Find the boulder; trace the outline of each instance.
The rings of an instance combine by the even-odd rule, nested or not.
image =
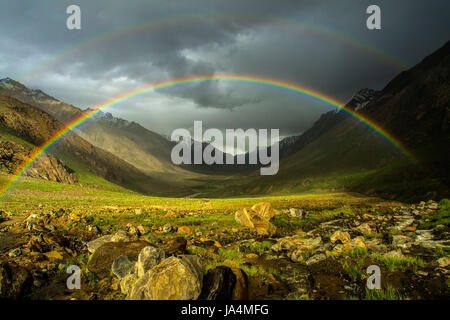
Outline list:
[[[290,216],[296,218],[301,218],[303,214],[303,211],[301,209],[295,208],[291,208],[289,211]]]
[[[255,231],[260,235],[265,236],[271,236],[275,234],[276,228],[265,216],[270,216],[270,214],[266,213],[260,216],[257,212],[251,209],[243,208],[245,209],[238,210],[235,214],[235,221],[246,226],[252,230]]]
[[[223,266],[219,266],[209,270],[203,280],[203,287],[202,292],[199,299],[204,300],[229,300],[232,298],[233,292],[236,282],[236,277],[233,272],[229,267]]]
[[[158,248],[162,250],[169,256],[169,255],[180,254],[184,253],[185,249],[186,249],[187,241],[185,238],[181,237],[175,237],[173,238],[164,238],[160,244],[159,243]]]
[[[365,223],[361,224],[358,228],[357,226],[357,230],[363,234],[364,235],[369,235],[373,233],[372,229],[369,224],[370,223]]]
[[[198,298],[202,289],[203,274],[201,265],[198,257],[186,255],[182,255],[178,257],[173,256],[164,260],[159,264],[146,272],[144,276],[138,279],[133,285],[127,298],[129,300],[194,300]]]
[[[138,260],[135,266],[135,273],[139,278],[143,276],[149,270],[160,263],[160,262],[166,258],[165,252],[161,249],[150,246],[145,246],[141,251],[138,257]]]
[[[132,241],[130,242],[110,242],[106,243],[97,249],[92,256],[89,262],[88,266],[88,270],[92,272],[100,278],[103,278],[109,275],[111,270],[112,265],[115,259],[123,255],[127,256],[131,260],[137,260],[139,254],[142,249],[148,245],[145,241]]]
[[[348,232],[337,231],[333,233],[334,234],[330,237],[330,241],[333,243],[337,243],[336,242],[344,244],[349,242],[350,240],[350,236]]]
[[[134,273],[129,273],[120,280],[120,286],[122,294],[128,295],[129,294],[131,289],[134,285],[138,278],[137,277]]]
[[[251,208],[252,210],[257,213],[258,216],[267,220],[269,220],[278,213],[278,211],[272,208],[271,204],[267,202],[263,202],[255,204]]]
[[[320,253],[315,255],[314,255],[307,260],[306,263],[308,265],[314,264],[318,262],[322,261],[326,259],[326,255],[322,253]]]
[[[111,269],[112,274],[113,274],[120,279],[122,279],[129,274],[133,272],[136,263],[135,261],[131,261],[127,256],[123,255],[118,257],[117,257],[112,264]]]
[[[94,240],[90,241],[86,244],[87,246],[87,248],[90,253],[94,253],[97,249],[106,243],[111,242],[112,235],[105,235]]]
[[[247,300],[248,298],[248,278],[246,274],[242,269],[238,268],[233,268],[232,271],[236,278],[235,286],[232,295],[232,300]]]

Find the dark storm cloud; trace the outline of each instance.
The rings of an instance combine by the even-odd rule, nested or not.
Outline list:
[[[41,88],[53,95],[81,107],[93,106],[114,96],[143,85],[180,77],[199,75],[211,75],[223,72],[254,75],[275,78],[306,86],[342,101],[348,100],[354,92],[363,87],[381,88],[402,69],[402,64],[410,67],[449,39],[449,23],[447,17],[450,7],[447,0],[419,1],[402,0],[392,1],[375,1],[382,8],[382,31],[370,31],[365,27],[366,9],[374,1],[358,0],[326,1],[322,0],[288,1],[196,0],[124,1],[118,0],[98,1],[50,1],[0,0],[0,75],[23,79],[26,85]],[[307,129],[318,115],[330,108],[310,100],[265,87],[217,82],[209,82],[162,91],[160,96],[148,100],[153,112],[147,116],[145,112],[145,101],[128,102],[127,110],[114,110],[122,117],[137,120],[151,129],[165,133],[194,117],[205,117],[212,126],[224,128],[239,124],[244,127],[280,127],[284,133],[297,133]],[[70,31],[65,28],[65,8],[71,4],[79,4],[82,10],[82,30]],[[125,32],[119,37],[102,36],[137,25],[154,22],[153,26],[136,32]],[[166,113],[165,105],[183,105],[183,112]],[[39,65],[55,56],[60,58],[53,60],[43,69]]]

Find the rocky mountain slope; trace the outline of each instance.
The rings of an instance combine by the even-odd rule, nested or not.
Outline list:
[[[0,135],[2,139],[1,150],[2,167],[9,173],[13,172],[31,152],[35,147],[43,144],[63,128],[62,124],[48,114],[32,106],[10,97],[0,96],[0,127],[3,133]],[[94,146],[76,134],[71,133],[59,143],[52,152],[72,160],[94,174],[114,183],[136,191],[147,193],[170,189],[170,187],[147,176],[131,165],[108,152]],[[30,175],[60,182],[75,182],[74,170],[69,168],[61,161],[50,155],[39,160],[38,165],[28,171]]]

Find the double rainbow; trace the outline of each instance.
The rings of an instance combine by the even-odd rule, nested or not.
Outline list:
[[[60,140],[70,132],[77,128],[87,121],[106,109],[118,105],[136,97],[159,90],[167,89],[184,85],[215,81],[224,81],[236,83],[243,83],[261,85],[284,90],[296,94],[309,97],[333,107],[343,110],[350,115],[366,125],[383,137],[412,161],[416,162],[414,156],[403,146],[401,142],[381,127],[361,114],[347,108],[341,103],[323,94],[295,84],[269,78],[246,75],[228,74],[220,74],[222,75],[202,76],[186,77],[149,85],[126,93],[118,97],[114,98],[86,113],[71,122],[44,144],[36,149],[16,172],[13,177],[2,189],[0,195],[2,199],[11,189],[20,178],[34,163],[40,156],[52,148]]]

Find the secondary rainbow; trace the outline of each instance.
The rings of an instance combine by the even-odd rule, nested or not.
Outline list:
[[[221,75],[185,77],[148,85],[126,93],[120,96],[110,100],[71,122],[44,144],[34,150],[28,159],[16,172],[13,178],[6,184],[1,193],[2,199],[19,179],[33,164],[39,157],[54,146],[58,141],[90,119],[106,109],[122,103],[131,99],[157,90],[161,90],[184,85],[213,81],[222,81],[253,84],[266,86],[285,90],[297,94],[315,99],[336,108],[343,110],[372,129],[383,137],[410,159],[414,162],[417,162],[413,155],[393,136],[371,120],[356,112],[347,108],[341,103],[323,94],[295,84],[269,78],[245,75],[227,74],[219,74]]]

